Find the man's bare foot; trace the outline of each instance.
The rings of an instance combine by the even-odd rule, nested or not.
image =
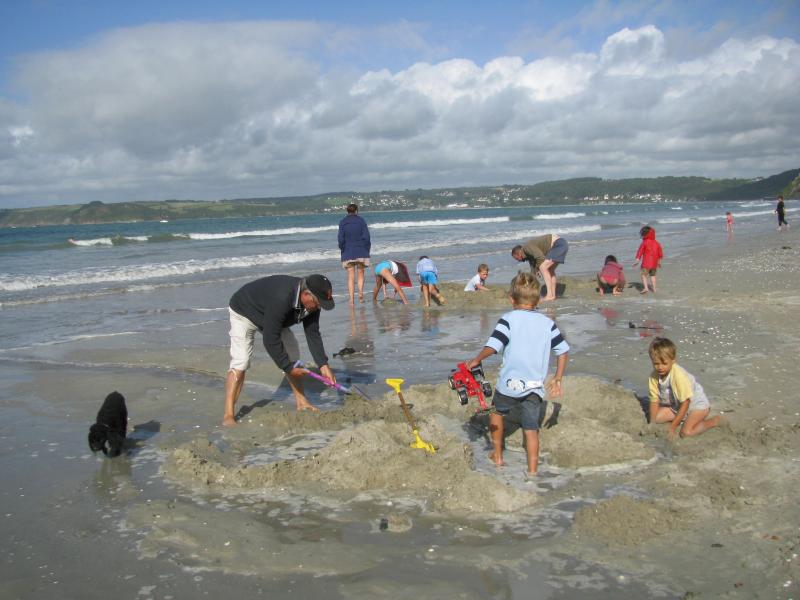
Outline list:
[[[296,406],[297,411],[310,411],[315,412],[320,410],[316,407],[307,402],[302,403],[297,401]]]
[[[500,467],[505,466],[505,464],[501,457],[499,460],[495,457],[495,453],[493,452],[488,455],[488,457],[496,466]]]
[[[541,299],[542,302],[548,301],[552,301],[556,300],[556,296],[551,296],[553,297],[547,296]]]
[[[226,427],[236,426],[237,422],[234,416],[225,416],[222,421],[222,425]]]
[[[646,289],[644,289],[640,291],[640,294],[647,294],[648,292],[648,290]]]

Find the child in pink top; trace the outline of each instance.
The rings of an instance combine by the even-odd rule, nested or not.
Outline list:
[[[645,226],[639,231],[642,241],[636,254],[635,267],[641,260],[641,276],[643,288],[640,293],[645,294],[649,291],[656,294],[656,274],[663,256],[663,251],[661,245],[655,238],[655,230],[649,226]],[[648,275],[650,279],[650,285],[648,285]]]
[[[622,265],[620,265],[614,255],[608,255],[605,259],[605,263],[603,268],[597,275],[598,285],[598,291],[601,296],[605,294],[605,286],[611,286],[613,295],[620,295],[624,289],[625,283],[625,278]]]

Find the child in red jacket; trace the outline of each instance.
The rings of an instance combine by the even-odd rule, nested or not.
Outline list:
[[[655,230],[649,226],[644,226],[640,231],[642,242],[636,254],[635,267],[641,260],[641,276],[643,287],[640,293],[645,294],[649,291],[656,292],[656,274],[663,256],[663,251],[661,245],[655,238]],[[650,279],[650,285],[648,285],[648,275]]]

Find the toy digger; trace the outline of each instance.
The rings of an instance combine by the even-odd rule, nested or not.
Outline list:
[[[462,362],[457,365],[457,367],[448,378],[448,382],[451,388],[457,392],[462,405],[467,405],[470,397],[476,397],[480,408],[476,409],[477,412],[485,412],[491,410],[485,400],[493,394],[491,384],[485,381],[482,365],[479,364],[472,369],[467,369],[466,365]]]

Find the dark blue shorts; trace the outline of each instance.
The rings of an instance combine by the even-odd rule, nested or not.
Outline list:
[[[532,392],[526,396],[519,398],[515,398],[507,396],[495,390],[493,398],[493,403],[496,413],[506,416],[514,409],[519,407],[521,414],[521,426],[523,430],[539,430],[539,418],[542,407],[542,398],[537,394]]]
[[[547,253],[545,258],[557,263],[564,264],[568,250],[568,242],[563,238],[558,238]]]

